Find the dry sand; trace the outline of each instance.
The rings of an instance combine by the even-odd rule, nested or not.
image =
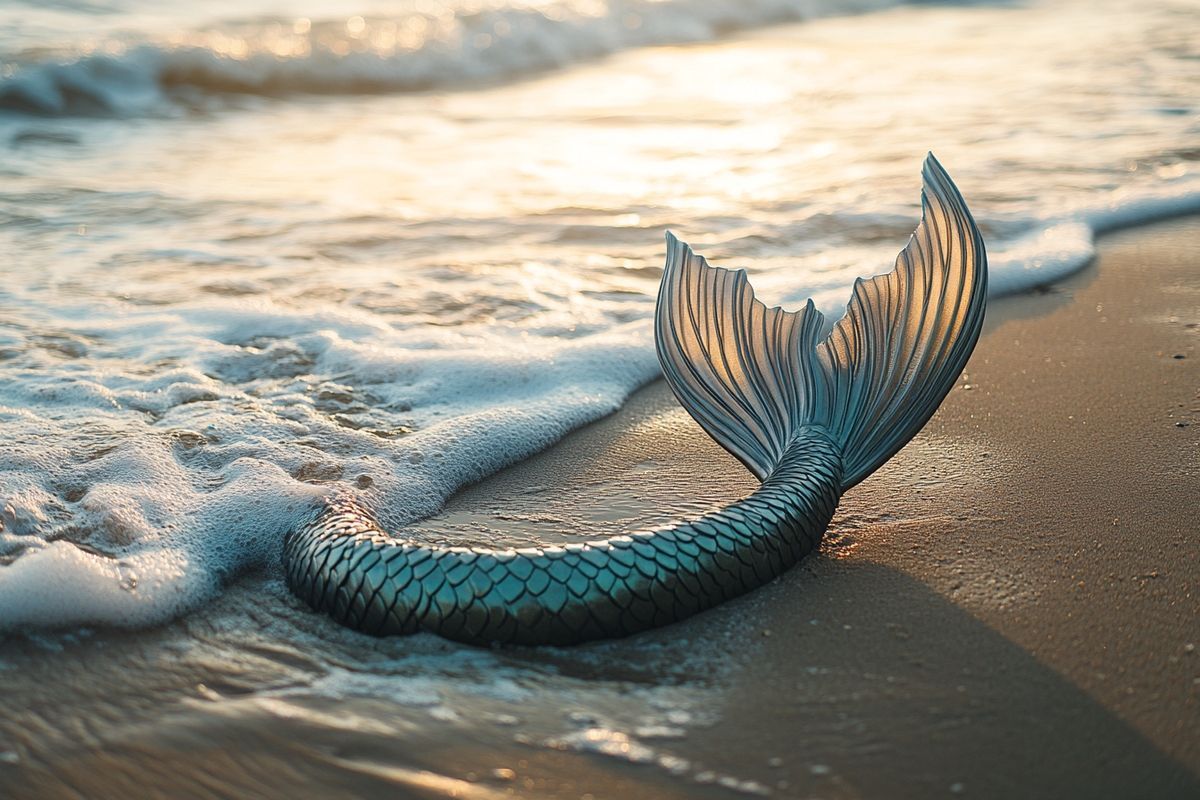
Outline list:
[[[984,335],[964,376],[926,429],[891,462],[845,497],[820,554],[754,595],[676,627],[685,638],[732,615],[762,637],[726,689],[719,724],[694,734],[686,748],[715,768],[757,780],[783,796],[857,797],[1200,798],[1200,272],[1200,221],[1189,218],[1104,238],[1097,265],[1034,295],[992,303]],[[559,531],[607,533],[621,526],[653,523],[735,499],[755,485],[735,461],[710,442],[659,382],[638,393],[623,410],[539,456],[457,495],[438,524],[534,530],[544,539]]]

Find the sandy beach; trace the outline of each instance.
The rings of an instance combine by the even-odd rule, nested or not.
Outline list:
[[[336,703],[311,698],[257,717],[244,711],[318,666],[293,638],[301,631],[323,636],[328,660],[356,670],[353,654],[471,652],[425,637],[380,641],[341,630],[277,592],[265,592],[260,618],[223,625],[221,616],[267,579],[253,576],[193,618],[141,633],[104,632],[55,642],[10,638],[0,649],[7,677],[59,670],[54,685],[9,680],[0,702],[0,735],[22,746],[0,761],[4,797],[231,796],[327,796],[328,791],[398,797],[728,797],[762,795],[791,798],[1189,798],[1200,792],[1200,546],[1196,534],[1200,342],[1199,221],[1192,217],[1106,237],[1096,265],[1031,297],[992,303],[985,334],[963,378],[926,429],[885,467],[845,497],[820,553],[765,588],[680,624],[614,643],[567,649],[504,650],[487,655],[522,682],[544,688],[518,698],[486,697],[465,706],[482,721],[505,707],[516,716],[464,731],[453,723],[380,732],[354,721],[390,698],[386,688]],[[511,540],[584,539],[698,513],[748,492],[753,479],[707,439],[658,381],[636,394],[622,410],[535,457],[461,492],[422,531],[433,540],[470,540],[489,530]],[[657,692],[677,693],[691,702],[677,727],[615,734],[596,720]],[[571,710],[581,735],[556,738],[545,730]],[[247,644],[248,627],[264,637]]]
[[[1097,264],[1030,297],[992,303],[985,332],[964,376],[925,430],[890,463],[844,498],[821,553],[755,596],[682,625],[672,635],[735,618],[759,639],[725,694],[720,723],[697,734],[691,743],[715,766],[740,772],[797,797],[1193,797],[1200,789],[1200,543],[1196,525],[1200,479],[1200,246],[1200,221],[1189,219],[1115,234],[1103,240]],[[458,495],[447,510],[454,523],[489,512],[514,517],[512,506],[543,509],[582,530],[620,497],[638,497],[638,509],[621,509],[620,520],[652,523],[734,499],[754,485],[735,461],[711,444],[676,404],[663,383],[640,392],[621,412],[518,467]],[[554,486],[532,503],[519,487]]]
[[[709,614],[737,619],[762,638],[727,692],[722,721],[694,741],[716,765],[738,772],[750,753],[763,754],[755,778],[802,797],[929,797],[959,790],[981,797],[1186,797],[1200,787],[1200,683],[1197,508],[1198,339],[1197,220],[1114,234],[1103,242],[1099,264],[1030,298],[992,303],[985,334],[964,377],[927,428],[886,467],[845,497],[822,553],[753,598]],[[448,528],[518,520],[525,527],[536,509],[541,537],[564,528],[581,534],[610,525],[651,525],[729,501],[749,491],[754,481],[692,423],[660,382],[640,392],[621,412],[518,467],[457,495],[443,518]],[[528,486],[548,487],[531,498]]]

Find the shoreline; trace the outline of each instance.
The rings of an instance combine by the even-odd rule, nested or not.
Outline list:
[[[1200,546],[1188,508],[1198,509],[1200,400],[1195,393],[1200,334],[1198,219],[1194,215],[1102,235],[1096,262],[1042,290],[991,302],[983,336],[963,377],[925,429],[890,462],[844,497],[819,553],[741,603],[753,610],[764,654],[729,697],[730,725],[756,741],[749,752],[772,752],[793,739],[821,755],[809,782],[800,770],[778,769],[781,779],[822,796],[934,796],[959,783],[993,796],[1183,797],[1200,788],[1200,591]],[[623,409],[523,463],[453,496],[435,526],[502,526],[538,505],[546,520],[539,537],[555,525],[609,535],[697,514],[745,495],[756,483],[736,461],[708,440],[659,380],[634,394]],[[854,726],[873,730],[881,751],[842,752],[815,733],[823,729],[835,742]],[[1069,763],[1043,770],[1034,784],[1002,775],[1042,751]],[[895,739],[911,721],[923,741],[898,748]],[[552,480],[555,490],[533,500],[527,489]],[[963,765],[938,778],[947,759]],[[852,671],[827,677],[831,662]],[[822,677],[812,686],[796,685],[811,673]],[[1151,765],[1160,782],[1156,784],[1140,771]],[[720,751],[720,734],[703,745]],[[733,770],[740,754],[722,761]],[[872,779],[837,780],[856,773]]]
[[[1197,217],[1104,235],[1096,263],[1038,293],[995,302],[967,372],[926,428],[888,464],[845,496],[819,552],[762,589],[672,626],[614,642],[563,649],[474,651],[425,636],[381,641],[347,631],[289,598],[277,576],[247,576],[211,606],[157,629],[61,637],[50,646],[11,638],[0,645],[0,782],[16,797],[115,796],[132,791],[180,796],[391,792],[392,796],[681,797],[994,797],[1185,798],[1200,792],[1200,642],[1192,639],[1200,612],[1200,549],[1194,529],[1200,425]],[[417,526],[431,540],[496,533],[508,540],[567,541],[609,535],[703,512],[752,490],[754,478],[703,434],[658,381],[635,393],[619,412],[569,435],[555,446],[454,495],[441,515]],[[403,700],[429,676],[409,673],[408,657],[461,684],[459,704]],[[376,682],[326,695],[313,688],[344,675]],[[495,669],[502,677],[482,696],[467,690]]]

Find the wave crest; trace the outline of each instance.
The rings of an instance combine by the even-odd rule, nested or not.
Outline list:
[[[324,21],[268,19],[177,35],[162,41],[114,41],[64,62],[30,61],[5,67],[10,76],[0,81],[0,111],[50,116],[132,116],[203,104],[211,96],[246,95],[274,97],[298,94],[360,94],[401,92],[491,83],[589,60],[633,47],[706,41],[734,31],[831,15],[862,12],[896,4],[897,0],[565,0],[553,3],[482,6],[477,3],[457,9],[421,10],[397,17],[360,17]]]

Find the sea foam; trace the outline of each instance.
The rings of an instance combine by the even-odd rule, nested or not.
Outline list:
[[[5,493],[0,499],[0,558],[11,562],[0,570],[0,630],[94,624],[138,627],[164,621],[211,598],[227,579],[255,566],[275,567],[282,537],[313,510],[320,495],[341,482],[366,490],[384,519],[397,526],[435,512],[450,492],[550,445],[578,426],[616,409],[629,391],[657,374],[647,326],[638,324],[567,342],[513,341],[394,331],[321,313],[287,313],[262,302],[216,306],[197,304],[130,315],[99,308],[67,314],[93,319],[75,329],[94,346],[70,376],[36,367],[43,354],[14,342],[28,368],[6,369],[0,412],[8,446],[0,457]],[[131,365],[119,354],[134,347],[156,362],[188,360],[192,367],[153,371]],[[233,343],[289,337],[284,353]]]
[[[1000,242],[989,254],[989,291],[994,296],[1016,293],[1057,280],[1088,265],[1095,256],[1095,238],[1104,233],[1179,216],[1200,213],[1200,180],[1192,179],[1136,190],[1120,190],[1104,196],[1101,201],[1089,204],[1085,201],[1059,220],[1045,219],[1032,222],[1030,232],[1012,240]]]

